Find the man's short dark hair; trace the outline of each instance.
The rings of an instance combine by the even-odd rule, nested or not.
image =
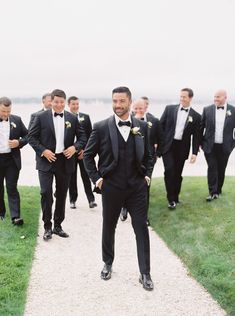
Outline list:
[[[11,106],[12,102],[11,101],[8,97],[1,97],[0,100],[0,105],[3,105],[7,107]]]
[[[118,87],[114,89],[113,88],[112,95],[115,93],[126,93],[130,100],[132,99],[131,91],[130,91],[128,87],[120,86],[122,87]]]
[[[184,88],[182,89],[181,90],[181,91],[185,91],[189,93],[188,94],[189,98],[192,98],[194,95],[193,90],[189,88]]]
[[[75,96],[70,96],[68,99],[68,103],[69,105],[71,101],[75,101],[80,99],[79,98]]]
[[[52,91],[51,96],[52,100],[53,100],[55,96],[60,97],[66,99],[66,95],[64,91],[59,89],[56,89]]]
[[[47,93],[42,96],[42,100],[44,100],[48,97],[51,97],[51,93]]]
[[[140,98],[146,101],[149,101],[149,98],[145,96],[143,96]]]

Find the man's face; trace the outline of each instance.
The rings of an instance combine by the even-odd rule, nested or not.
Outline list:
[[[71,100],[69,104],[68,103],[69,108],[72,113],[77,114],[79,110],[79,100]]]
[[[136,103],[135,108],[135,114],[136,118],[143,118],[146,111],[146,107],[144,101],[140,103]]]
[[[145,113],[147,111],[149,104],[149,100],[144,100],[145,104]]]
[[[189,107],[191,102],[192,98],[189,97],[188,92],[189,91],[181,91],[180,96],[180,104],[184,107]]]
[[[223,91],[219,91],[215,93],[214,98],[214,104],[217,106],[222,106],[226,103],[226,99],[227,99],[226,93],[222,92]]]
[[[63,112],[63,111],[65,107],[65,99],[62,97],[54,96],[53,100],[52,101],[52,109],[57,113],[59,113]]]
[[[2,120],[6,120],[8,119],[11,112],[11,106],[6,106],[2,104],[0,104],[0,117]]]
[[[42,100],[45,109],[50,109],[52,106],[52,101],[51,96],[46,96],[43,100],[43,102]]]
[[[126,93],[114,93],[112,97],[113,106],[113,110],[116,115],[122,119],[126,119],[128,117],[131,104],[131,100],[130,99]]]

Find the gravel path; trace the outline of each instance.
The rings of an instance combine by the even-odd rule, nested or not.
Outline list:
[[[193,279],[189,276],[187,271],[179,259],[169,250],[164,242],[150,229],[152,278],[155,284],[155,289],[152,293],[144,290],[137,280],[139,275],[134,235],[129,218],[125,223],[119,222],[116,234],[116,256],[111,280],[107,281],[100,280],[100,272],[103,266],[101,255],[101,202],[98,198],[99,208],[89,209],[85,197],[81,194],[79,206],[76,210],[71,210],[68,206],[63,228],[70,234],[70,238],[66,239],[55,236],[48,243],[42,240],[43,229],[41,220],[34,261],[28,290],[25,316],[64,316],[76,315],[91,316],[95,315],[100,316],[126,316],[160,315],[214,316],[225,315],[225,313],[204,289]]]

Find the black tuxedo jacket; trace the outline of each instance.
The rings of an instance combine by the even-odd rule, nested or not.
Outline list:
[[[201,115],[197,112],[194,109],[190,108],[187,120],[184,129],[182,139],[182,143],[184,144],[183,149],[183,154],[186,160],[189,155],[191,140],[192,138],[192,154],[197,155],[199,150],[200,136],[200,125]],[[178,110],[180,105],[168,105],[165,109],[160,120],[163,129],[164,135],[164,147],[162,152],[163,154],[167,153],[170,149],[173,141],[175,132],[177,117]]]
[[[114,115],[109,118],[105,120],[95,123],[92,132],[85,149],[84,156],[84,162],[86,170],[94,185],[98,179],[102,177],[104,178],[109,175],[107,174],[116,168],[118,160],[118,129],[117,129]],[[148,137],[148,128],[146,123],[142,121],[136,119],[132,116],[132,127],[138,127],[141,135],[134,135],[130,131],[130,136],[134,137],[136,149],[137,167],[140,173],[144,176],[151,177],[154,165],[152,157],[149,150]],[[97,167],[94,159],[97,154],[99,155],[98,168]]]
[[[148,123],[149,131],[149,139],[151,154],[160,157],[161,155],[163,144],[163,131],[161,125],[160,120],[150,113],[146,113],[147,125]],[[156,150],[155,152],[154,144],[156,144],[158,145]],[[152,124],[152,126],[150,126],[149,122],[153,123]]]
[[[92,131],[92,126],[91,121],[89,115],[81,112],[79,112],[80,121],[79,119],[80,124],[84,130],[86,135],[87,140],[87,142],[89,138]]]
[[[21,148],[27,144],[28,142],[27,136],[28,132],[24,124],[19,116],[14,115],[10,115],[9,117],[10,127],[10,133],[9,138],[10,140],[17,139],[19,142],[19,147],[11,149],[11,152],[16,165],[19,170],[21,169],[21,159],[20,148]]]
[[[216,107],[213,103],[212,105],[205,107],[203,111],[201,123],[201,142],[202,148],[205,153],[209,153],[212,151],[215,139],[215,115]],[[228,104],[227,106],[227,110],[224,123],[223,136],[223,151],[227,154],[231,153],[235,146],[235,107]]]
[[[28,126],[28,130],[30,130],[30,128],[31,128],[37,114],[38,115],[40,113],[44,112],[44,109],[42,109],[36,112],[31,114],[30,121]]]
[[[54,163],[50,163],[42,154],[45,149],[48,149],[55,153],[56,146],[56,142],[54,126],[52,114],[52,110],[47,110],[37,114],[35,117],[34,121],[28,135],[29,144],[32,146],[36,153],[36,169],[43,171],[48,171],[52,168]],[[86,142],[86,138],[85,133],[78,121],[77,117],[69,112],[64,111],[64,118],[65,124],[64,129],[64,145],[65,149],[73,145],[74,145],[78,152],[85,147]],[[74,156],[69,159],[66,159],[66,169],[65,171],[69,173],[74,172],[75,168],[75,161]],[[74,141],[76,136],[76,141]]]

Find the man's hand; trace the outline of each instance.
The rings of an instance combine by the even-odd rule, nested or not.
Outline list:
[[[101,177],[96,183],[96,187],[97,187],[101,190],[103,182],[103,180]]]
[[[77,158],[79,159],[77,160],[82,160],[84,155],[84,150],[81,150],[79,153]]]
[[[146,180],[148,186],[150,186],[151,179],[147,176],[145,176],[145,180]]]
[[[55,155],[55,153],[54,153],[48,149],[47,149],[43,151],[42,156],[44,156],[50,163],[55,161],[57,159]]]
[[[19,141],[15,139],[13,140],[9,140],[9,147],[11,148],[15,148],[19,147]]]
[[[75,154],[76,150],[75,146],[71,146],[69,147],[65,150],[63,152],[64,156],[68,159],[69,159]]]
[[[192,155],[190,159],[190,163],[195,163],[196,161],[197,156],[196,155]]]

